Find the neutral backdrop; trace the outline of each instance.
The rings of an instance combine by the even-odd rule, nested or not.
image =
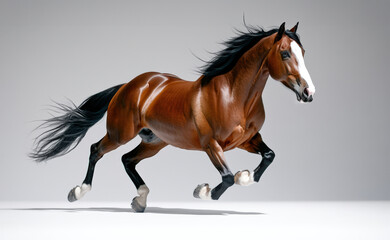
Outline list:
[[[289,28],[300,22],[298,33],[306,50],[305,61],[317,90],[312,104],[298,104],[295,94],[270,78],[263,95],[267,118],[261,132],[265,141],[276,153],[275,161],[264,174],[259,184],[248,187],[233,186],[223,195],[220,201],[305,200],[390,200],[389,124],[390,120],[389,95],[389,45],[390,1],[144,1],[1,1],[0,6],[0,190],[0,201],[65,201],[69,190],[83,180],[86,172],[90,145],[105,135],[105,119],[91,129],[78,147],[66,156],[38,164],[27,157],[36,134],[33,130],[41,120],[50,117],[47,110],[52,100],[65,103],[70,99],[78,104],[91,95],[114,85],[126,82],[146,71],[169,72],[191,81],[199,77],[197,70],[204,64],[193,55],[208,60],[213,56],[208,53],[223,49],[220,43],[235,35],[234,28],[243,30],[243,14],[248,25],[255,25],[270,29],[279,26],[284,20]],[[142,162],[137,168],[151,190],[150,201],[194,201],[192,193],[197,184],[207,182],[214,186],[220,182],[220,176],[204,153],[168,147],[155,156]],[[104,156],[96,168],[92,191],[85,196],[86,201],[130,201],[137,192],[123,168],[119,157],[135,147],[141,140],[137,137],[128,144]],[[232,172],[256,168],[261,158],[241,150],[232,150],[225,154]]]

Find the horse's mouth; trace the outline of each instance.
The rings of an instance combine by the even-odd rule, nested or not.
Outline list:
[[[311,102],[313,101],[313,97],[311,96],[307,96],[304,94],[302,94],[298,93],[294,88],[294,91],[296,95],[298,102],[302,103],[306,103]]]
[[[298,92],[294,92],[296,93],[296,95],[298,102],[303,102],[301,97],[299,93]]]

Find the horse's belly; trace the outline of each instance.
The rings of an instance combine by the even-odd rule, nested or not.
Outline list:
[[[198,135],[195,128],[188,126],[184,128],[179,126],[174,126],[169,124],[165,124],[161,122],[157,123],[158,124],[149,123],[148,126],[153,132],[157,136],[163,141],[173,146],[185,149],[194,150],[202,150],[200,143]]]

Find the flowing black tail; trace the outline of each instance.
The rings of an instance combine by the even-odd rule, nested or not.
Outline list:
[[[72,107],[62,104],[58,104],[57,108],[63,112],[63,115],[46,120],[37,128],[43,128],[48,129],[38,136],[35,142],[35,148],[29,156],[39,162],[41,162],[56,157],[64,155],[74,149],[80,142],[90,127],[97,123],[104,115],[108,108],[109,103],[115,94],[123,84],[121,84],[103,91],[92,96],[87,99],[78,107],[74,105]]]

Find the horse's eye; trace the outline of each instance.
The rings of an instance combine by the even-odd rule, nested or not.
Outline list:
[[[282,51],[281,54],[282,59],[285,60],[289,58],[290,58],[290,53],[287,51]]]

